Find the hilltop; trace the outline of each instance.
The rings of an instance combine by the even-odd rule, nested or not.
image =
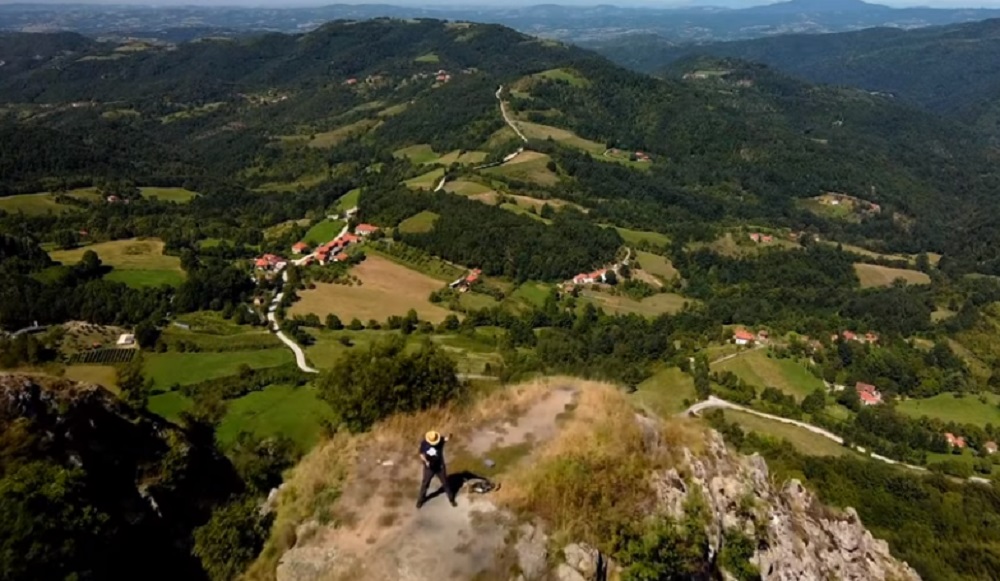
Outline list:
[[[391,418],[365,435],[339,438],[319,446],[292,471],[276,497],[276,527],[262,558],[250,569],[249,579],[266,578],[276,563],[278,581],[325,579],[435,579],[447,576],[482,579],[525,579],[656,578],[680,574],[692,579],[769,577],[788,579],[834,575],[851,579],[917,579],[915,572],[889,554],[888,547],[865,530],[855,511],[827,509],[797,481],[774,485],[761,456],[745,457],[729,450],[719,436],[685,419],[663,420],[638,414],[621,392],[611,386],[567,378],[516,385],[467,405]],[[461,490],[457,509],[438,497],[416,512],[410,505],[416,483],[410,435],[431,424],[456,431],[449,448],[450,470]],[[469,489],[486,474],[502,486],[495,492],[479,496]]]

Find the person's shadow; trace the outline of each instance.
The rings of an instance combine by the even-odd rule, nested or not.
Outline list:
[[[464,487],[467,482],[475,480],[488,480],[484,477],[468,471],[460,471],[462,472],[449,473],[446,479],[450,488],[457,497]],[[445,493],[444,486],[440,486],[437,490],[427,495],[426,500],[428,501],[440,495]]]

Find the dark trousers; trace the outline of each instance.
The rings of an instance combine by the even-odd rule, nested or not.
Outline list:
[[[448,482],[446,466],[443,464],[438,467],[432,467],[425,464],[423,468],[423,474],[418,501],[423,502],[426,498],[426,493],[432,478],[436,476],[441,483],[444,490],[449,500],[453,501],[455,496]]]

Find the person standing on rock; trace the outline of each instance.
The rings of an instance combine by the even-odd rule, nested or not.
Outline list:
[[[426,494],[432,477],[437,476],[452,506],[457,506],[454,492],[449,485],[444,455],[444,445],[452,436],[442,437],[439,432],[433,430],[427,432],[420,445],[419,455],[423,463],[423,475],[418,500],[416,504],[417,509],[421,508],[427,499]]]

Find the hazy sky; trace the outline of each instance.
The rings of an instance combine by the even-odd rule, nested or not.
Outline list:
[[[530,5],[539,4],[590,5],[604,4],[628,6],[666,7],[688,5],[750,6],[771,3],[775,0],[583,0],[467,0],[461,1],[439,0],[377,0],[370,2],[351,0],[0,0],[0,4],[76,4],[121,5],[126,4],[156,6],[245,6],[288,7],[317,6],[333,4],[387,4],[434,7],[449,6],[460,7]],[[957,8],[963,7],[974,8],[982,7],[1000,8],[1000,0],[865,0],[869,2],[897,7],[921,6]]]

